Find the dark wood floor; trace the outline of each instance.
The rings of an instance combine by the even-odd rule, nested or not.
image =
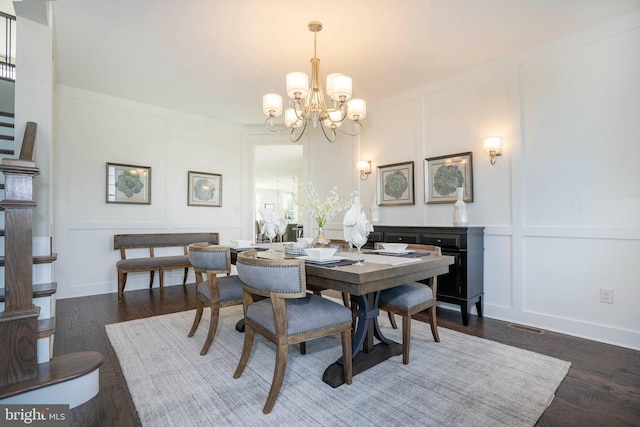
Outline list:
[[[505,322],[472,316],[468,327],[462,326],[460,313],[438,309],[438,325],[572,362],[569,373],[557,391],[556,397],[538,422],[538,426],[640,426],[640,352],[546,331],[539,334],[509,327]],[[105,355],[105,362],[100,371],[100,392],[95,398],[71,411],[71,426],[139,426],[140,424],[117,359],[105,333],[104,325],[119,322],[187,310],[195,307],[194,285],[180,286],[165,287],[165,295],[161,298],[157,289],[149,290],[126,291],[124,303],[118,303],[116,294],[57,300],[57,331],[54,343],[54,357],[76,351],[95,350]],[[418,315],[423,321],[427,316]]]

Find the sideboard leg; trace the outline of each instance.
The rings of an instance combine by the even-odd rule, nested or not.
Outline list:
[[[461,312],[464,326],[468,326],[469,324],[469,307],[467,303],[461,305]]]

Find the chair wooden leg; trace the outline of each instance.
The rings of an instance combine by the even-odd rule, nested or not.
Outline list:
[[[403,327],[402,334],[403,338],[402,342],[403,356],[403,364],[409,364],[410,337],[411,331],[411,324],[412,320],[411,316],[407,314],[402,316],[403,322]]]
[[[149,288],[152,288],[154,280],[155,274],[155,270],[151,270],[150,273],[150,283]]]
[[[303,355],[307,354],[306,353],[306,342],[300,342],[299,345],[300,354]]]
[[[186,284],[188,273],[188,268],[186,268],[184,269],[183,286],[187,287],[186,286]]]
[[[388,314],[389,320],[393,329],[397,329],[398,328],[396,322],[394,315],[392,312],[388,312]]]
[[[119,270],[118,275],[118,297],[121,298],[123,297],[123,292],[126,285],[127,276],[127,272],[120,272]]]
[[[160,268],[159,271],[159,279],[160,295],[162,296],[164,292],[164,269]]]
[[[436,308],[435,306],[428,308],[428,315],[432,333],[435,342],[440,342],[437,326],[436,312]]]
[[[342,292],[342,295],[343,305],[348,308],[350,307],[350,296],[348,293],[344,292]]]
[[[267,400],[263,409],[263,414],[268,414],[272,411],[280,391],[283,381],[286,368],[288,353],[288,345],[284,344],[282,345],[278,345],[276,349],[276,360],[274,373],[270,390]]]
[[[198,299],[196,301],[196,313],[194,321],[190,330],[188,334],[188,337],[192,337],[197,329],[201,320],[203,313],[204,307],[204,303]]]
[[[242,375],[252,351],[253,342],[254,334],[254,330],[250,327],[246,327],[245,324],[244,341],[243,348],[241,356],[236,369],[233,375],[234,380],[238,378]]]
[[[351,330],[341,332],[342,341],[343,361],[344,379],[345,383],[349,385],[352,384],[352,370],[351,347]]]
[[[201,355],[205,355],[208,351],[214,339],[216,334],[219,317],[219,306],[211,307],[211,318],[208,333],[204,344],[200,353]]]

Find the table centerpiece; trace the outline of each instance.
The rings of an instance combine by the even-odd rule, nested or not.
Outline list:
[[[308,210],[315,220],[319,230],[317,235],[312,242],[312,246],[326,246],[330,244],[330,240],[324,235],[323,228],[327,222],[333,218],[338,213],[344,210],[350,206],[354,196],[353,192],[342,195],[338,193],[337,187],[334,186],[330,191],[329,195],[322,201],[313,184],[309,182],[300,186],[296,201],[299,206]]]

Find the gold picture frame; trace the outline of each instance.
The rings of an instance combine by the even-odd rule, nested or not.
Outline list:
[[[390,206],[415,205],[414,182],[414,161],[407,162],[378,166],[377,169],[377,184],[378,206]]]
[[[188,171],[188,206],[222,207],[222,175],[214,173]]]
[[[131,204],[151,204],[151,167],[106,162],[106,203]]]
[[[463,199],[465,203],[473,202],[473,175],[472,152],[466,152],[449,155],[428,158],[424,161],[425,193],[425,204],[432,204],[455,203],[457,199],[456,187],[464,187]]]

